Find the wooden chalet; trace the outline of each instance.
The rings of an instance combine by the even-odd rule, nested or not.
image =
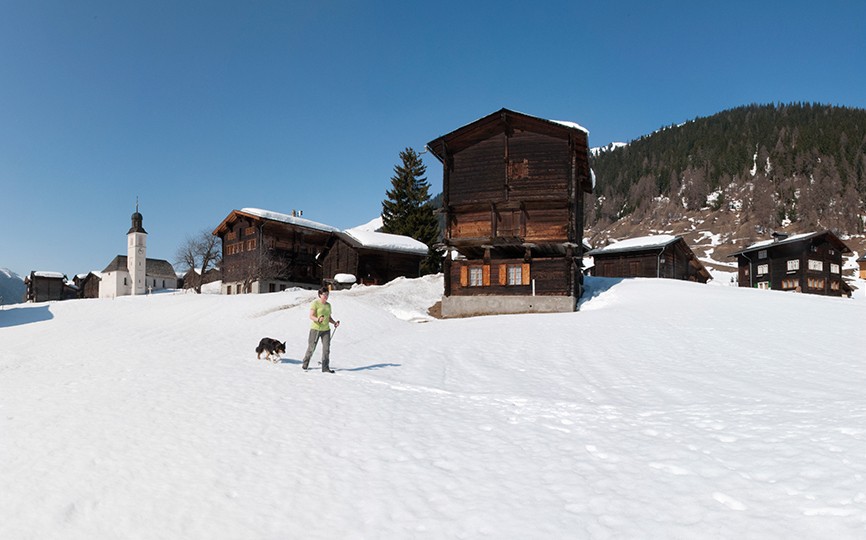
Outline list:
[[[222,239],[222,294],[278,292],[292,286],[318,288],[322,281],[321,258],[338,229],[300,217],[252,208],[245,208],[241,210],[233,210],[212,233]]]
[[[587,255],[593,257],[594,263],[591,275],[602,277],[622,277],[626,278],[639,277],[667,278],[705,283],[713,278],[686,243],[682,237],[669,235],[653,235],[619,241],[606,246],[589,251]]]
[[[386,283],[398,277],[420,277],[420,266],[428,251],[427,245],[410,237],[358,229],[350,229],[335,234],[329,243],[327,253],[323,260],[323,274],[325,283],[332,283],[337,274],[349,274],[357,277],[357,282],[367,285],[377,285]]]
[[[25,277],[24,281],[26,289],[25,296],[25,302],[40,302],[64,300],[77,298],[78,294],[77,288],[67,283],[67,277],[63,274],[57,272],[39,271],[31,271],[30,275]]]
[[[858,263],[859,269],[859,275],[860,279],[866,279],[866,255],[862,255],[864,256],[859,257],[856,262]]]
[[[842,277],[843,255],[852,251],[831,231],[823,231],[790,236],[774,232],[773,239],[756,243],[743,250],[730,254],[738,261],[738,274],[739,286],[790,291],[832,296],[850,295],[852,290]]]
[[[181,287],[184,289],[193,289],[205,284],[211,283],[222,279],[222,274],[220,269],[216,268],[211,268],[205,272],[203,278],[200,269],[191,269],[186,272],[181,279]]]
[[[592,192],[593,184],[589,163],[587,130],[573,123],[553,121],[502,109],[427,143],[427,148],[443,165],[444,246],[458,257],[446,257],[444,263],[444,292],[442,311],[445,317],[492,313],[575,310],[583,288],[581,268],[584,194]]]
[[[78,288],[79,294],[79,298],[99,298],[99,286],[101,278],[97,272],[88,272],[90,273],[77,275],[73,278],[73,282]]]

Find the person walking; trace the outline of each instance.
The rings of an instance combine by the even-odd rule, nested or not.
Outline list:
[[[327,373],[335,373],[330,369],[329,362],[329,354],[331,333],[329,324],[334,324],[336,330],[339,326],[341,322],[334,320],[331,316],[331,305],[328,301],[329,291],[328,287],[321,287],[318,292],[318,298],[310,304],[309,317],[312,322],[308,340],[308,347],[303,359],[302,368],[307,371],[309,367],[309,362],[315,350],[318,341],[322,340],[322,372]]]

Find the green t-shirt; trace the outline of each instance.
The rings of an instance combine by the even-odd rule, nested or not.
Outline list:
[[[329,324],[331,313],[331,305],[328,303],[323,303],[318,298],[312,302],[310,306],[310,311],[315,310],[316,317],[324,317],[322,323],[311,321],[311,328],[320,331],[328,331],[330,328]]]

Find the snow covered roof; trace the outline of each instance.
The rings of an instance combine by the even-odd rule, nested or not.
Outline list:
[[[422,255],[426,255],[429,247],[425,244],[408,236],[397,235],[367,230],[360,228],[355,228],[343,231],[345,235],[349,237],[361,246],[366,248]]]
[[[830,242],[838,245],[839,249],[844,253],[851,252],[850,248],[846,245],[831,231],[827,230],[823,231],[798,234],[779,239],[774,239],[766,240],[754,243],[744,249],[731,254],[730,257],[732,257],[764,248],[773,246],[782,245],[803,241],[813,238],[827,235]]]
[[[648,235],[650,236],[637,237],[615,242],[609,245],[591,250],[586,254],[592,256],[602,254],[607,254],[631,251],[638,251],[650,249],[660,249],[682,238],[682,237],[670,235]]]
[[[303,218],[276,212],[255,208],[242,208],[240,212],[273,221],[277,221],[291,224],[327,232],[339,232],[338,228]]]
[[[47,271],[35,271],[31,273],[35,277],[47,278],[56,279],[64,279],[65,275],[61,273],[57,272]]]

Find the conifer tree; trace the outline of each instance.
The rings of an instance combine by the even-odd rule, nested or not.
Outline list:
[[[411,148],[407,148],[399,154],[402,163],[394,167],[394,175],[391,179],[392,188],[386,192],[387,199],[382,202],[383,232],[408,236],[428,245],[428,255],[422,265],[422,273],[431,273],[438,272],[440,267],[440,258],[432,247],[438,239],[438,223],[433,211],[429,189],[429,184],[425,176],[426,168],[417,152]]]

